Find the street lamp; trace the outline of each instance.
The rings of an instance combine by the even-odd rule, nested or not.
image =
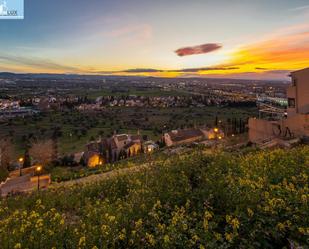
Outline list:
[[[38,179],[37,188],[39,192],[40,186],[40,173],[42,169],[42,166],[37,166],[36,168]]]
[[[21,156],[18,160],[19,162],[19,166],[20,176],[22,176],[22,164],[24,160],[23,156],[22,158]]]
[[[215,129],[214,127],[214,132],[217,133],[218,133],[219,129],[216,127]]]

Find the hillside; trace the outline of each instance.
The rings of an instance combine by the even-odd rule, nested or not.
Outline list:
[[[70,185],[59,185],[55,188],[25,196],[17,196],[2,200],[0,204],[0,248],[210,248],[288,248],[299,245],[305,247],[309,246],[309,190],[308,186],[309,166],[309,146],[288,150],[277,150],[265,152],[235,153],[220,152],[212,153],[198,149],[189,153],[162,159],[157,158],[141,170],[126,171],[91,182],[88,181]]]

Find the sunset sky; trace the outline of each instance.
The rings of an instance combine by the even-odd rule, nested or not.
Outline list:
[[[309,0],[157,0],[49,0],[25,0],[25,20],[0,20],[0,71],[25,72],[64,73],[163,76],[171,77],[176,76],[196,76],[271,79],[284,79],[289,71],[309,67]]]

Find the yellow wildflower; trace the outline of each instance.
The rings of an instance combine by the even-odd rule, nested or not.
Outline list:
[[[158,227],[158,230],[163,231],[165,228],[165,224],[163,224],[159,223],[157,227]]]
[[[156,203],[155,203],[153,208],[155,209],[163,207],[161,205],[160,199],[159,201],[158,199]]]
[[[301,234],[305,234],[305,229],[303,227],[299,227],[298,230]]]
[[[209,223],[207,219],[204,219],[203,226],[205,230],[208,230],[209,226]]]
[[[285,229],[285,225],[281,223],[278,223],[277,226],[276,226],[279,231],[283,231]]]
[[[21,247],[21,243],[17,243],[16,245],[15,243],[14,249],[20,249]]]
[[[214,235],[216,239],[216,240],[220,241],[222,238],[221,234],[220,233],[216,233],[215,231]]]
[[[226,222],[229,223],[232,218],[230,215],[226,215]]]
[[[233,229],[238,229],[239,228],[239,224],[240,224],[238,219],[237,218],[233,218],[235,219],[232,219],[230,224],[232,225]]]
[[[193,241],[198,241],[199,239],[200,238],[196,235],[195,235],[192,237]]]
[[[233,239],[233,235],[230,233],[225,233],[225,237],[228,242],[232,242]]]
[[[154,236],[152,234],[146,233],[146,239],[150,245],[154,246],[155,244]]]
[[[143,223],[142,219],[140,219],[136,222],[135,223],[136,228],[140,228],[141,227]]]
[[[164,243],[169,243],[170,241],[170,239],[168,235],[165,235],[163,239],[164,241]]]
[[[188,225],[187,224],[183,224],[183,226],[182,224],[183,230],[187,230],[188,229]]]
[[[303,194],[302,196],[301,194],[301,201],[304,203],[306,203],[308,198],[307,199],[307,195]]]
[[[247,208],[248,215],[251,217],[255,214],[254,213],[250,208]]]
[[[64,219],[61,219],[60,221],[60,225],[64,225],[65,222]]]
[[[124,233],[120,233],[118,237],[120,240],[124,240],[126,237]]]
[[[80,237],[79,242],[79,247],[84,247],[86,244],[86,238],[87,237],[84,236]]]
[[[109,216],[109,220],[110,222],[114,222],[116,217],[114,216]]]

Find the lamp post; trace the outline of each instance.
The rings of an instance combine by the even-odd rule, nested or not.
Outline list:
[[[22,176],[22,164],[24,160],[24,159],[25,158],[21,157],[18,159],[19,163],[19,175]]]
[[[42,166],[37,166],[36,169],[38,178],[37,181],[38,179],[37,187],[38,192],[40,188],[40,173],[42,169]]]

